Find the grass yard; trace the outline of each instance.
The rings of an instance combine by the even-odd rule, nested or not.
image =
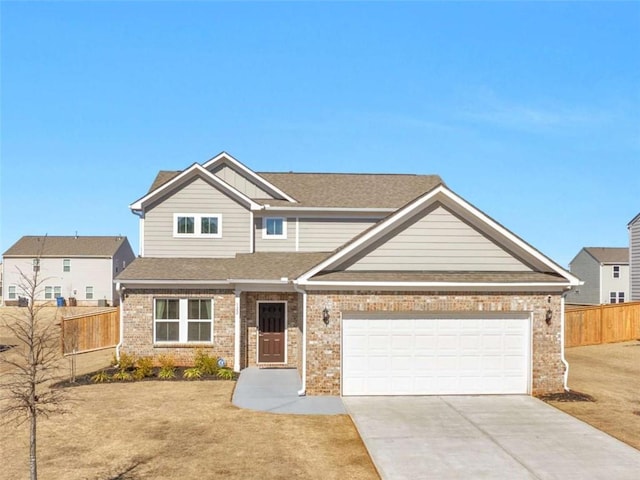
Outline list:
[[[230,403],[235,381],[147,381],[137,383],[120,383],[83,386],[68,389],[72,402],[68,404],[70,414],[39,419],[38,444],[38,467],[40,479],[79,479],[131,480],[138,479],[292,479],[379,479],[378,475],[349,415],[324,416],[284,415],[238,409]],[[18,427],[4,425],[0,437],[0,479],[28,478],[28,433],[27,424]],[[77,374],[83,374],[107,366],[114,349],[77,355]],[[9,332],[0,327],[0,344],[15,344]],[[53,308],[44,312],[48,321],[58,321],[62,312]],[[60,356],[62,378],[69,378],[69,360]],[[21,311],[0,307],[0,316]],[[0,389],[3,377],[10,373],[6,365],[0,371]],[[16,355],[16,349],[9,349],[0,355]]]
[[[640,450],[640,341],[568,348],[565,355],[570,366],[569,373],[569,387],[574,390],[591,395],[595,398],[596,402],[548,402],[557,408],[578,418]]]

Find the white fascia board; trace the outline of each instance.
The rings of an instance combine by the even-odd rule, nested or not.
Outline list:
[[[430,205],[439,195],[456,204],[471,215],[475,217],[521,249],[569,281],[570,285],[575,286],[580,285],[581,281],[570,273],[542,254],[525,242],[443,185],[438,185],[433,189],[410,203],[370,230],[361,237],[299,277],[301,281],[306,281],[321,271],[345,259],[353,252],[371,240],[391,229],[405,219],[426,206]]]
[[[571,286],[581,285],[582,283],[578,278],[527,243],[478,209],[450,190],[442,186],[442,193],[450,199],[462,207],[467,211],[488,225],[521,249],[557,273],[568,280]]]
[[[248,284],[289,284],[288,279],[276,280],[270,280],[250,279],[229,279],[228,281],[229,283]]]
[[[221,163],[228,162],[248,175],[265,188],[289,201],[294,203],[298,203],[295,199],[288,195],[277,187],[263,178],[255,172],[250,169],[229,154],[224,151],[203,164],[203,168],[207,169],[214,167]]]
[[[157,197],[181,184],[184,180],[194,176],[201,176],[210,181],[218,185],[224,190],[244,203],[252,210],[261,210],[263,207],[215,175],[198,164],[195,163],[175,177],[130,205],[129,208],[135,211],[143,210],[145,204]]]
[[[477,282],[472,283],[454,282],[374,282],[334,281],[299,281],[298,284],[309,289],[318,288],[336,290],[342,290],[349,289],[353,290],[362,289],[401,290],[434,290],[439,291],[443,290],[456,291],[493,291],[497,290],[520,291],[546,291],[553,290],[564,291],[570,288],[570,283],[535,282],[531,283],[521,283],[507,282],[499,283]]]
[[[357,213],[378,213],[387,214],[398,210],[394,208],[360,208],[338,207],[297,207],[293,205],[291,206],[271,206],[265,203],[264,210],[269,211],[283,211],[306,212],[319,212],[317,213],[327,212],[334,213],[332,212]]]

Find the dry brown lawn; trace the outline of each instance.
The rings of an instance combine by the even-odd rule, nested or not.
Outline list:
[[[569,373],[569,387],[574,390],[591,395],[595,398],[596,402],[548,402],[556,407],[627,443],[640,450],[640,340],[621,343],[568,348],[565,355],[570,366]]]
[[[379,479],[378,474],[349,416],[282,415],[238,409],[230,401],[235,381],[147,382],[81,386],[68,389],[71,397],[68,414],[40,420],[38,438],[38,464],[40,479],[178,479],[182,480],[223,478],[228,479]],[[3,426],[0,438],[0,479],[28,478],[28,433],[26,425],[18,426]],[[78,356],[78,374],[92,371],[108,365],[113,349]],[[0,331],[0,343],[11,342],[5,331]],[[68,375],[68,360],[61,360],[63,371]],[[52,311],[52,321],[61,312]],[[0,370],[0,377],[9,374]]]

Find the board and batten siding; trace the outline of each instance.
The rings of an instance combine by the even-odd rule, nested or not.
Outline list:
[[[398,270],[418,271],[422,270],[479,271],[530,271],[531,269],[513,256],[464,222],[443,207],[438,207],[403,230],[391,233],[383,243],[375,247],[356,262],[348,266],[347,270],[373,271]]]
[[[248,253],[250,249],[250,214],[249,210],[213,186],[201,179],[197,178],[145,212],[144,225],[144,256],[151,257],[233,257],[237,253]],[[221,214],[221,238],[198,238],[174,237],[174,217],[175,213],[194,214]]]
[[[570,272],[585,283],[574,288],[567,294],[566,299],[567,303],[582,304],[600,304],[600,264],[586,250],[582,249],[570,264]]]
[[[630,235],[630,295],[632,301],[640,301],[640,216],[630,225],[629,231]]]
[[[265,199],[274,198],[273,196],[258,186],[251,180],[237,171],[225,164],[221,164],[211,172],[248,197],[254,199]]]

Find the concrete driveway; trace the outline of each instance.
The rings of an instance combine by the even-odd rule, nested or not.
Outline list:
[[[384,480],[417,479],[580,479],[635,480],[640,478],[640,451],[532,397],[526,396],[430,396],[426,397],[344,397],[343,401],[352,417],[379,472]]]

